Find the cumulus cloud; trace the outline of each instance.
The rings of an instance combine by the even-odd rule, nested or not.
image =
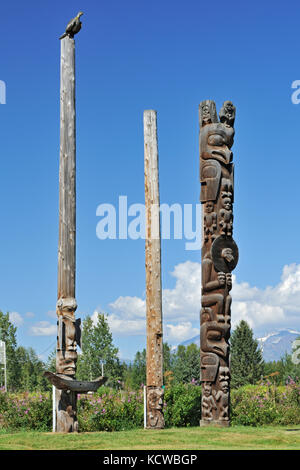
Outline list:
[[[9,315],[9,321],[14,325],[18,327],[20,327],[24,322],[24,321],[21,315],[17,312],[10,312]]]
[[[268,285],[265,289],[259,289],[255,287],[251,287],[246,283],[238,283],[234,275],[232,294],[233,299],[232,308],[232,322],[233,326],[242,319],[246,319],[252,328],[273,326],[280,327],[299,327],[300,297],[300,265],[294,264],[284,266],[281,277],[280,282],[273,287]]]
[[[252,328],[265,327],[290,327],[299,328],[300,320],[299,314],[300,310],[300,265],[292,264],[284,266],[279,283],[274,286],[268,286],[264,289],[260,289],[245,282],[238,283],[235,275],[233,275],[232,304],[232,324],[233,328],[242,319],[247,321]],[[163,290],[162,295],[164,330],[164,340],[172,344],[177,344],[198,334],[199,334],[199,316],[201,301],[201,263],[187,261],[176,265],[171,275],[175,278],[175,287]],[[110,309],[108,320],[112,333],[117,336],[146,335],[146,300],[138,297],[121,296],[109,305]]]
[[[165,338],[169,343],[174,344],[178,344],[183,341],[190,339],[199,334],[199,328],[197,328],[193,327],[191,322],[181,322],[183,323],[173,324],[166,324],[165,326],[165,330],[164,334]]]
[[[41,321],[34,325],[32,326],[29,331],[32,336],[52,336],[57,334],[57,326],[50,323],[51,322],[45,321]]]

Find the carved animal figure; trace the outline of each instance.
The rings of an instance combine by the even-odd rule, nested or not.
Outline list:
[[[62,39],[67,36],[73,38],[75,34],[76,34],[80,31],[82,24],[80,20],[80,18],[83,14],[83,12],[79,12],[76,17],[71,20],[68,24],[66,28],[65,33],[58,39]]]

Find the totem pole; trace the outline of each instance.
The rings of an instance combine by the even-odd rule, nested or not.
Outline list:
[[[202,403],[201,426],[213,424],[224,426],[230,426],[230,381],[229,344],[231,321],[231,304],[232,272],[238,261],[238,248],[232,237],[233,229],[234,175],[233,155],[231,149],[234,137],[235,106],[229,101],[225,101],[220,111],[218,120],[215,103],[209,100],[201,102],[199,109],[200,139],[200,176],[201,190],[200,199],[202,206],[203,235],[202,244],[202,285],[200,323],[200,351],[202,394]]]
[[[57,337],[56,364],[56,374],[45,372],[45,376],[56,388],[55,394],[56,414],[56,432],[78,432],[77,409],[77,393],[96,390],[106,380],[103,376],[91,382],[75,381],[77,354],[77,345],[80,345],[80,319],[75,319],[77,304],[75,297],[76,240],[76,123],[75,100],[75,44],[74,35],[81,29],[81,23],[79,19],[83,12],[80,12],[68,25],[65,33],[61,37],[61,73],[60,96],[60,156],[59,179],[59,236],[58,259],[58,297],[56,307],[58,332]]]
[[[144,162],[145,184],[146,231],[145,253],[146,263],[146,310],[147,332],[147,347],[146,370],[147,379],[146,390],[146,427],[150,429],[161,429],[164,427],[163,404],[163,353],[162,308],[161,271],[160,214],[158,167],[157,120],[156,112],[152,110],[146,110],[144,113]]]

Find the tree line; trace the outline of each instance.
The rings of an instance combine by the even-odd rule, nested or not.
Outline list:
[[[82,329],[82,349],[78,350],[77,372],[76,378],[80,380],[92,380],[102,375],[102,368],[104,368],[104,375],[108,377],[107,385],[114,388],[124,388],[137,389],[146,384],[146,350],[138,351],[135,355],[134,360],[129,363],[120,360],[118,348],[114,346],[112,334],[109,327],[106,315],[99,313],[95,321],[88,315],[83,322]],[[234,389],[247,384],[258,384],[263,378],[278,384],[284,384],[289,380],[297,381],[300,377],[300,366],[293,363],[291,354],[286,354],[279,361],[269,362],[264,362],[257,340],[254,339],[252,329],[243,319],[231,334],[230,345],[231,385]],[[51,385],[43,375],[46,370],[55,371],[55,350],[51,353],[46,361],[41,360],[33,348],[26,348],[17,345],[16,334],[18,328],[9,321],[9,313],[5,314],[0,311],[0,339],[6,343],[7,368],[7,383],[9,391],[44,391],[51,390]],[[165,384],[192,383],[196,385],[200,383],[200,348],[195,344],[183,345],[173,348],[167,343],[163,343],[164,373]],[[4,384],[3,367],[0,371],[0,385]]]

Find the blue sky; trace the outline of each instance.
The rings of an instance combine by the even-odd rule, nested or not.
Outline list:
[[[84,11],[82,30],[76,38],[77,120],[77,316],[93,315],[96,310],[109,313],[114,338],[122,357],[132,357],[137,350],[145,347],[144,325],[145,275],[144,240],[100,240],[96,237],[97,207],[103,203],[118,204],[119,195],[126,195],[130,204],[144,202],[143,145],[143,110],[157,109],[158,119],[160,197],[162,203],[196,204],[199,200],[198,103],[205,99],[213,99],[219,109],[224,100],[231,99],[237,108],[235,142],[233,147],[235,168],[234,236],[240,251],[240,261],[234,272],[236,286],[233,291],[232,323],[243,317],[249,320],[257,335],[285,325],[300,330],[300,250],[298,244],[299,223],[300,106],[292,103],[292,82],[300,78],[299,29],[299,2],[259,2],[217,1],[210,3],[195,0],[109,1],[19,1],[2,4],[0,40],[1,65],[0,77],[6,84],[6,105],[0,105],[1,138],[0,205],[1,226],[0,237],[0,309],[14,313],[12,318],[18,326],[18,344],[31,346],[46,358],[56,342],[54,335],[57,273],[59,129],[59,39],[67,22],[80,10]],[[166,340],[175,344],[199,331],[200,289],[199,271],[200,251],[186,251],[185,240],[162,240],[162,280],[163,284]],[[191,289],[189,300],[184,294]]]

